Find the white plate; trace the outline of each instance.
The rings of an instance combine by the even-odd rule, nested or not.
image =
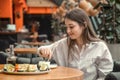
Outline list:
[[[58,65],[56,64],[50,64],[50,68],[53,69],[53,68],[57,68]]]
[[[12,74],[42,74],[49,73],[51,71],[49,70],[45,71],[41,71],[31,72],[11,72],[3,71],[3,73]]]

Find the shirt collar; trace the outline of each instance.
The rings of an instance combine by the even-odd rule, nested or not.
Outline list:
[[[99,42],[89,42],[91,43],[87,43],[84,45],[89,46],[90,46]]]

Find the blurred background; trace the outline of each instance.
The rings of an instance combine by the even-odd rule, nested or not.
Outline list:
[[[93,25],[93,27],[96,33],[101,39],[106,41],[111,52],[114,60],[119,60],[120,52],[120,0],[0,0],[0,49],[1,51],[5,51],[9,46],[11,44],[17,45],[18,47],[18,44],[26,41],[29,42],[38,42],[51,43],[60,39],[66,36],[64,21],[64,16],[66,12],[77,7],[77,8],[81,8],[86,11]]]

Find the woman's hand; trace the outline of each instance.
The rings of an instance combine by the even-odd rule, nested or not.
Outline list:
[[[41,56],[46,58],[51,59],[53,53],[52,52],[50,48],[41,48],[39,51],[39,52]]]

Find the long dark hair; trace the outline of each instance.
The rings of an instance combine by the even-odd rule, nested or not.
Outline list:
[[[66,18],[71,20],[77,22],[80,26],[85,27],[82,32],[82,34],[81,38],[83,42],[83,45],[87,43],[98,41],[100,40],[97,36],[93,29],[93,27],[89,18],[85,11],[79,8],[76,8],[66,13],[65,18],[66,20]],[[73,47],[73,45],[75,42],[76,41],[69,39],[71,38],[68,38],[69,48]]]

